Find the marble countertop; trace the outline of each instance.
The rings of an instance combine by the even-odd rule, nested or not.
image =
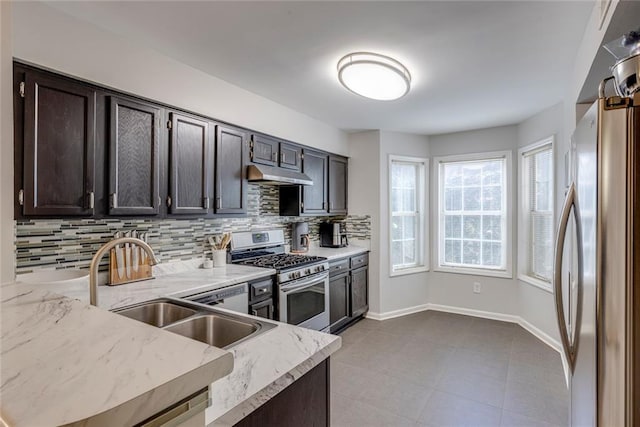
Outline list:
[[[351,245],[341,248],[336,248],[320,247],[313,244],[305,255],[319,256],[326,257],[329,261],[333,260],[347,257],[370,251],[369,249],[363,246]]]
[[[341,347],[341,337],[277,322],[278,327],[252,339],[241,343],[229,350],[233,353],[235,366],[233,372],[228,376],[212,384],[210,388],[212,404],[206,411],[206,422],[209,427],[232,426],[331,355]]]
[[[69,423],[81,423],[85,426],[130,425],[137,423],[230,373],[234,364],[232,353],[124,317],[53,292],[41,285],[15,284],[1,287],[1,323],[2,363],[0,368],[2,397],[0,409],[2,419],[7,425],[18,426],[65,425]]]
[[[274,274],[275,270],[235,265],[206,270],[194,268],[194,263],[176,263],[153,268],[158,277],[154,280],[112,287],[99,286],[99,308],[88,305],[88,284],[54,286],[17,284],[1,287],[2,309],[2,402],[0,407],[2,419],[12,425],[64,424],[84,421],[82,425],[129,425],[156,413],[183,397],[210,384],[212,404],[206,411],[207,424],[219,426],[233,425],[340,348],[341,337],[277,322],[278,327],[225,351],[103,310],[116,308],[168,295],[181,296],[252,280]],[[339,252],[338,258],[367,250],[361,247],[357,252]]]
[[[160,264],[154,268],[155,279],[115,286],[98,286],[98,306],[110,310],[166,296],[182,297],[206,291],[224,287],[269,276],[275,274],[275,270],[263,268],[229,264],[224,267],[205,269],[198,268],[196,263],[172,263]],[[47,285],[48,289],[66,296],[88,303],[89,301],[88,282],[83,283]]]

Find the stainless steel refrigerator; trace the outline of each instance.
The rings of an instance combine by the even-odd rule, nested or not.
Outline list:
[[[588,111],[579,123],[572,138],[571,153],[571,177],[557,232],[554,277],[554,290],[559,327],[565,360],[570,371],[571,426],[594,426],[613,427],[640,426],[640,144],[640,92],[630,97],[601,97]]]

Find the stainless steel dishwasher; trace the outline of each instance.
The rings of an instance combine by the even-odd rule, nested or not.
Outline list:
[[[190,301],[206,305],[220,307],[241,313],[248,314],[248,285],[246,282],[239,284],[182,297],[180,298]]]

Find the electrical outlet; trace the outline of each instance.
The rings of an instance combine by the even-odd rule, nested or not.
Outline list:
[[[473,292],[476,293],[480,293],[481,291],[481,286],[480,282],[474,282],[473,285]]]

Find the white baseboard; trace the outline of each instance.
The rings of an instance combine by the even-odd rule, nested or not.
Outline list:
[[[376,320],[386,320],[420,312],[425,311],[429,309],[429,304],[420,305],[403,309],[396,310],[383,313],[377,313],[369,311],[365,317],[369,319]]]
[[[465,308],[435,304],[428,304],[430,310],[459,314],[475,317],[483,318],[513,323],[519,323],[520,317],[518,316],[505,314],[486,311]]]
[[[420,312],[430,310],[445,312],[495,320],[519,324],[522,327],[550,347],[562,354],[561,344],[556,340],[520,316],[479,310],[445,305],[427,303],[407,308],[382,313],[378,313],[369,311],[365,317],[374,320],[386,320]],[[565,363],[563,357],[563,364]]]

